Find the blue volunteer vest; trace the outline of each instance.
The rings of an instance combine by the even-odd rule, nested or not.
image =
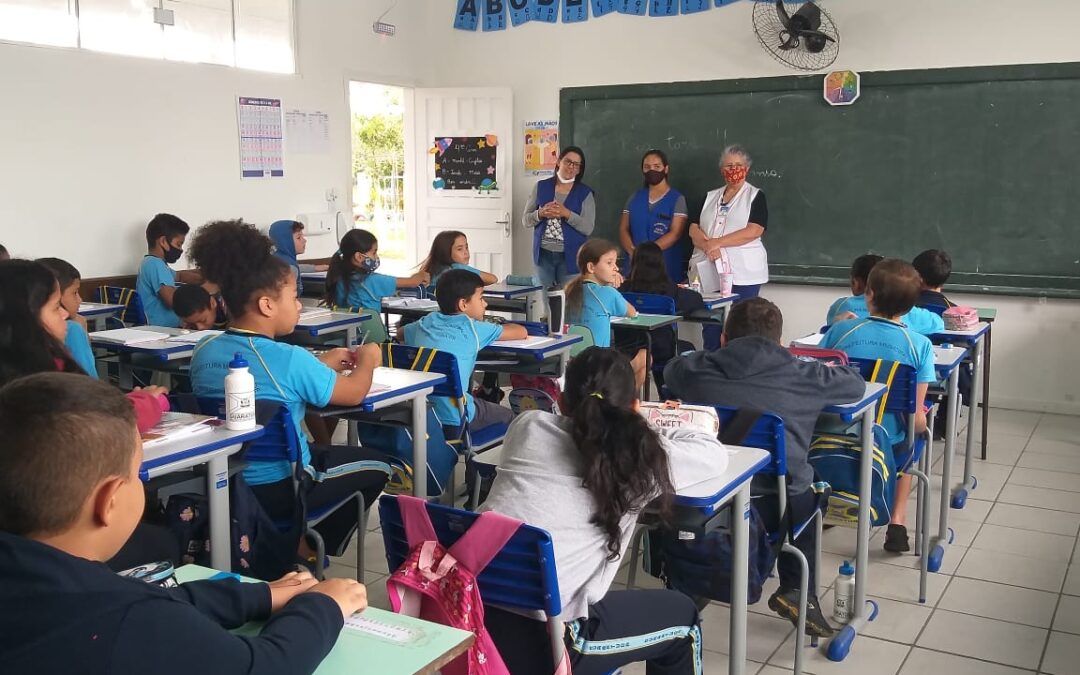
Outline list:
[[[681,195],[678,191],[671,189],[656,203],[654,209],[650,211],[648,188],[642,188],[635,193],[629,205],[630,233],[635,245],[648,241],[654,241],[670,232],[676,204]],[[686,260],[685,237],[663,252],[668,275],[674,283],[683,283],[686,279]]]
[[[578,251],[582,244],[586,241],[587,237],[571,226],[566,219],[562,219],[562,224],[564,240],[564,255],[568,273],[573,274],[579,273],[576,261]],[[563,206],[575,213],[580,214],[584,202],[592,192],[591,188],[578,181],[574,185],[566,196]],[[549,203],[555,199],[555,192],[556,176],[537,182],[537,207]],[[534,229],[533,256],[535,265],[539,263],[539,255],[545,224],[541,222]]]

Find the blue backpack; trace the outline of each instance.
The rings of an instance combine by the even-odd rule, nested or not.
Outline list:
[[[361,445],[378,450],[386,454],[391,465],[392,475],[385,491],[395,494],[412,494],[413,460],[412,428],[398,424],[381,424],[360,422],[358,426],[358,434]],[[457,452],[447,441],[441,423],[429,405],[427,411],[427,497],[438,497],[446,490],[459,456]]]
[[[820,480],[829,483],[832,487],[827,516],[831,520],[854,525],[858,520],[860,463],[862,455],[862,442],[859,437],[846,434],[819,433],[812,441],[807,459]],[[872,526],[881,526],[889,523],[896,487],[896,466],[892,448],[886,430],[876,423],[873,427],[873,454],[870,517]]]

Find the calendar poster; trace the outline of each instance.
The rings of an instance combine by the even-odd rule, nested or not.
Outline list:
[[[243,178],[280,177],[284,176],[283,161],[283,125],[281,99],[239,97],[238,106],[238,117],[241,159],[241,174]]]

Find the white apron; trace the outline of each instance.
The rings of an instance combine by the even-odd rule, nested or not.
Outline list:
[[[752,201],[760,190],[747,182],[728,204],[721,206],[720,202],[724,192],[724,187],[713,190],[708,193],[701,212],[699,224],[708,238],[716,238],[745,228],[748,224]],[[768,269],[767,252],[760,238],[739,246],[723,248],[723,252],[730,266],[730,270],[733,274],[733,284],[745,286],[768,283]],[[697,263],[708,259],[707,254],[700,249],[695,248],[689,263],[689,278],[697,278]]]

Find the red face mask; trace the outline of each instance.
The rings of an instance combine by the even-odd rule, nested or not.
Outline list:
[[[748,168],[744,166],[739,167],[725,168],[721,169],[721,173],[726,183],[730,185],[736,184],[744,180],[748,173]]]

